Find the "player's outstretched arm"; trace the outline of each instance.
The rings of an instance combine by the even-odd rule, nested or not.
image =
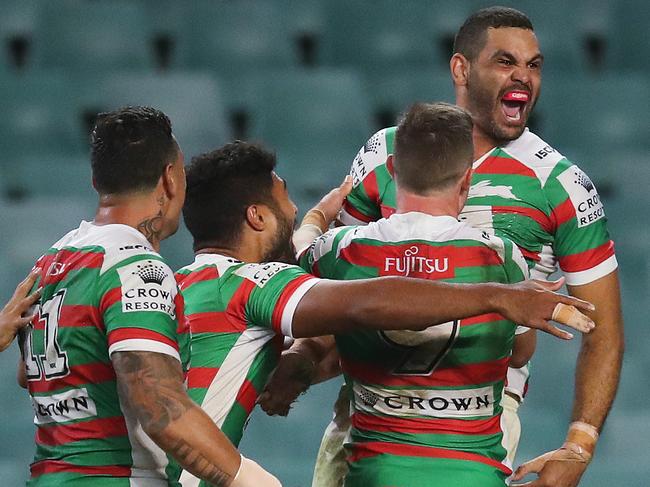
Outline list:
[[[594,310],[593,305],[582,300],[554,293],[548,290],[561,287],[562,282],[543,284],[531,280],[509,285],[492,283],[478,284],[455,284],[400,277],[383,277],[365,280],[343,281],[323,280],[315,285],[305,294],[296,307],[292,327],[293,336],[297,338],[341,333],[353,329],[420,330],[436,324],[492,312],[500,313],[508,319],[525,326],[542,330],[560,338],[570,339],[573,335],[554,326],[550,322],[559,303],[585,310]],[[584,333],[590,332],[594,325],[590,319],[584,318],[565,323]]]
[[[183,384],[183,376],[180,364],[175,358],[161,353],[149,352],[114,352],[111,357],[116,374],[119,393],[127,408],[136,415],[147,435],[164,450],[175,458],[182,467],[194,475],[216,486],[251,487],[259,485],[280,486],[279,481],[263,470],[255,463],[241,457],[237,450],[204,411],[189,398]]]
[[[34,316],[27,313],[33,305],[37,302],[40,297],[40,289],[29,294],[37,279],[38,275],[38,271],[32,271],[17,287],[12,297],[6,304],[0,312],[0,351],[5,350],[14,340],[18,331],[28,325]]]

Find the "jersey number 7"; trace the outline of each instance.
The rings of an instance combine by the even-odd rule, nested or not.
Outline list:
[[[432,326],[424,330],[418,331],[403,330],[393,331],[388,330],[380,332],[383,339],[391,345],[403,351],[403,355],[392,372],[395,375],[406,375],[425,376],[433,373],[454,344],[460,330],[459,321],[455,320],[443,324]]]

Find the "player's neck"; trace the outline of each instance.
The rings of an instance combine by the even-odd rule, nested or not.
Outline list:
[[[161,206],[151,194],[125,196],[117,195],[104,195],[100,196],[98,208],[93,222],[97,225],[120,224],[129,226],[137,230],[144,235],[155,250],[159,251],[161,239],[166,238],[162,235],[163,216]]]
[[[242,262],[251,263],[257,263],[262,262],[263,254],[261,245],[257,242],[251,242],[250,237],[243,232],[242,237],[233,245],[226,245],[207,242],[199,245],[197,250],[195,251],[195,255],[204,254],[218,254],[233,258]]]
[[[497,146],[498,142],[493,139],[480,130],[476,124],[473,130],[473,134],[474,155],[473,160],[476,161],[477,160]]]
[[[397,205],[396,212],[399,213],[418,212],[427,214],[433,216],[450,216],[454,218],[458,218],[459,212],[459,196],[449,192],[442,192],[429,196],[422,196],[398,189],[396,196],[396,201]]]

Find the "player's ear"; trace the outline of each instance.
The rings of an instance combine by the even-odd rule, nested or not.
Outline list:
[[[268,224],[269,216],[267,207],[264,205],[254,204],[247,207],[246,212],[246,223],[254,230],[260,232],[264,230]]]
[[[453,81],[455,86],[465,86],[469,77],[469,61],[463,55],[459,53],[455,53],[450,60],[450,69]]]

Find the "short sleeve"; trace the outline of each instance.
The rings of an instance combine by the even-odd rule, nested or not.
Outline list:
[[[596,188],[588,176],[577,166],[563,158],[558,164],[545,184],[544,189],[552,210],[552,218],[555,228],[553,248],[568,285],[580,285],[592,282],[608,274],[618,267],[614,251],[614,244],[609,235],[604,208]]]
[[[277,333],[293,338],[292,325],[295,311],[301,299],[320,280],[306,272],[298,266],[275,262],[260,264],[247,264],[235,270],[233,274],[245,279],[242,289],[242,292],[248,295],[244,309],[246,321],[252,325],[273,329]]]
[[[387,129],[383,129],[373,135],[359,151],[353,161],[350,173],[353,179],[353,188],[344,203],[340,216],[340,221],[346,225],[364,224],[381,219],[381,211],[375,171],[380,166],[385,165],[388,155],[386,136]]]
[[[334,228],[316,239],[312,244],[300,257],[300,265],[305,271],[317,276],[325,278],[334,278],[334,271],[337,261],[338,248],[339,244],[344,237],[354,230],[355,227],[349,226]]]
[[[109,354],[124,351],[147,351],[167,354],[181,360],[179,349],[179,314],[182,318],[183,308],[182,299],[171,269],[155,254],[142,254],[127,259],[115,265],[100,276],[100,287],[99,311],[102,316],[109,347]]]

